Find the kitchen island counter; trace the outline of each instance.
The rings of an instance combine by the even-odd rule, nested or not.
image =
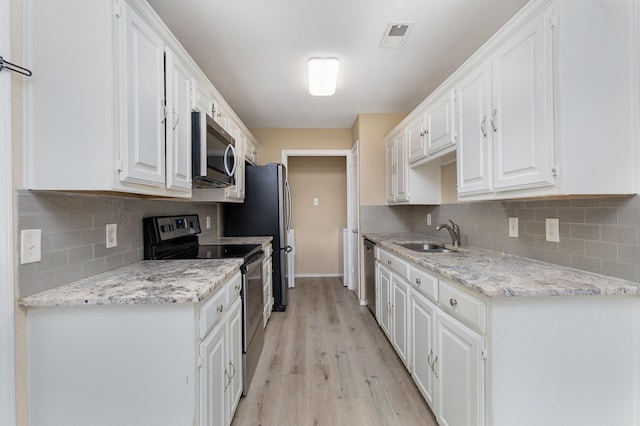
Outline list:
[[[417,265],[424,267],[449,279],[471,290],[488,297],[564,296],[615,296],[640,294],[640,285],[635,283],[612,277],[577,270],[557,265],[498,252],[469,247],[457,248],[458,252],[438,253],[421,253],[402,247],[397,243],[418,242],[433,242],[439,244],[445,244],[440,240],[423,234],[413,233],[365,233],[365,237],[374,242],[381,248]],[[447,248],[453,248],[447,243]]]

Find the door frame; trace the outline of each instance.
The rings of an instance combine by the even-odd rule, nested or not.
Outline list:
[[[15,356],[14,303],[14,259],[13,250],[14,246],[13,223],[13,186],[11,110],[11,73],[3,70],[0,74],[0,93],[7,94],[0,99],[0,168],[2,175],[0,181],[0,312],[0,424],[16,424]],[[0,55],[10,60],[11,56],[10,48],[11,42],[11,15],[10,0],[0,0]]]
[[[351,188],[356,188],[358,187],[352,184],[348,171],[348,166],[352,160],[352,149],[338,150],[324,150],[312,149],[306,150],[303,149],[299,150],[281,150],[281,160],[287,170],[288,170],[288,157],[310,157],[314,156],[337,157],[345,157],[346,159],[347,189],[347,200],[352,197]],[[349,285],[350,289],[355,291],[357,296],[359,297],[359,291],[360,287],[359,283],[353,283]],[[347,212],[347,219],[348,235],[350,235],[352,231],[349,225],[348,216],[349,212]],[[359,265],[354,265],[354,267],[359,268]]]

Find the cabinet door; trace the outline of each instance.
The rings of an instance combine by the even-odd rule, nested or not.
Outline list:
[[[459,195],[490,192],[492,187],[491,164],[491,142],[492,134],[488,116],[489,104],[490,69],[488,65],[482,64],[461,81],[457,89],[458,144],[457,149],[457,178]]]
[[[165,187],[165,126],[166,112],[164,100],[164,42],[156,32],[125,2],[125,33],[124,88],[125,92],[123,117],[126,136],[123,141],[121,174],[120,179],[125,181]]]
[[[166,54],[167,124],[166,150],[167,176],[167,188],[190,191],[191,186],[191,77],[185,65],[175,57],[171,51],[167,50]]]
[[[443,96],[433,105],[429,109],[427,113],[427,129],[426,133],[427,147],[427,154],[432,155],[438,152],[455,145],[454,108],[454,93],[452,92]]]
[[[228,350],[226,346],[225,331],[225,324],[222,322],[212,330],[201,344],[200,351],[200,355],[202,363],[200,373],[200,426],[222,426],[227,424],[227,402],[226,391],[230,382],[230,376],[228,371],[227,358]]]
[[[386,268],[378,264],[379,272],[379,293],[377,297],[380,302],[380,307],[378,321],[385,334],[389,337],[391,332],[390,327],[390,318],[391,302],[390,298],[391,280],[391,272]]]
[[[494,180],[494,188],[497,191],[539,186],[552,185],[554,181],[553,172],[553,107],[551,30],[548,26],[545,14],[541,14],[506,41],[495,53],[492,60],[492,100],[493,104],[490,119],[493,134]]]
[[[243,384],[242,355],[242,327],[241,304],[241,299],[237,298],[228,311],[226,319],[228,350],[228,360],[227,365],[228,371],[231,377],[229,386],[227,389],[227,418],[226,425],[231,424],[232,418],[241,396],[242,396]]]
[[[445,314],[438,314],[436,320],[436,335],[437,357],[433,362],[434,372],[437,378],[436,411],[437,420],[440,425],[455,426],[477,426],[483,424],[484,388],[484,370],[481,356],[482,338],[470,329]]]
[[[396,186],[396,201],[400,202],[409,201],[409,176],[408,161],[406,149],[406,139],[404,135],[394,139],[395,151],[396,177],[397,181]]]
[[[414,120],[409,123],[406,129],[406,134],[408,149],[408,162],[411,163],[426,157],[427,154],[425,140],[425,118],[422,112],[419,112]]]
[[[391,322],[392,332],[392,343],[402,361],[406,366],[408,363],[408,326],[407,322],[408,310],[408,286],[403,277],[393,274],[392,277],[392,297],[391,308],[392,318]]]
[[[410,312],[411,334],[410,339],[412,342],[411,348],[412,370],[411,368],[412,376],[418,388],[431,408],[435,409],[434,402],[435,378],[431,369],[431,364],[435,358],[434,341],[435,317],[436,308],[433,304],[420,294],[412,292]]]
[[[391,203],[395,202],[395,195],[396,175],[395,156],[394,141],[392,140],[385,143],[385,190],[386,202]]]

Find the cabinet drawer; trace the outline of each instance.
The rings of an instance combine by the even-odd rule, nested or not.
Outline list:
[[[408,263],[393,255],[382,250],[380,250],[378,259],[381,264],[391,269],[400,275],[404,278],[409,277],[409,265]]]
[[[414,289],[415,289],[430,299],[434,302],[438,302],[438,278],[435,276],[411,266],[409,274],[409,280]]]
[[[456,318],[466,323],[476,330],[482,333],[486,333],[486,303],[483,301],[469,294],[440,279],[439,288],[439,295],[440,305],[446,311]]]
[[[208,332],[218,321],[221,318],[225,311],[229,307],[228,298],[228,288],[224,287],[217,290],[215,294],[210,299],[205,302],[200,311],[200,338],[204,338]]]
[[[228,292],[227,301],[229,306],[234,303],[236,299],[240,297],[242,286],[242,275],[238,272],[234,277],[230,279],[226,286],[227,294]]]

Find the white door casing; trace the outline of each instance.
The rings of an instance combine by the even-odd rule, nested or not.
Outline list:
[[[0,168],[2,175],[0,179],[0,317],[0,424],[7,425],[16,424],[15,365],[14,314],[14,297],[13,216],[12,165],[11,90],[11,73],[7,71],[0,71],[0,91],[3,95],[0,99]],[[9,61],[11,57],[10,46],[10,0],[0,0],[0,55]]]
[[[360,269],[359,268],[360,239],[359,220],[359,198],[358,165],[359,141],[356,141],[351,151],[351,156],[347,158],[347,198],[347,213],[349,241],[348,256],[349,264],[348,269],[350,276],[348,280],[349,285],[349,289],[355,292],[361,304],[365,304],[361,296],[363,292],[359,284]]]

